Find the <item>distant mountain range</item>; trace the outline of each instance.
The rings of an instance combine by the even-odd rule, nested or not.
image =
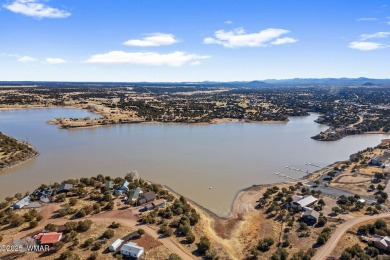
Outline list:
[[[304,78],[282,79],[268,79],[266,80],[221,82],[213,81],[191,82],[57,82],[35,81],[0,81],[0,86],[34,86],[71,87],[113,87],[128,86],[126,87],[135,86],[190,86],[192,87],[197,86],[208,87],[206,86],[233,87],[253,88],[262,87],[272,87],[295,86],[390,86],[390,79],[376,79],[361,77],[359,78]]]

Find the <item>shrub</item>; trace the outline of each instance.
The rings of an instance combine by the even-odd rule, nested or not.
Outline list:
[[[195,242],[195,237],[193,233],[191,232],[189,232],[186,236],[186,242],[189,244],[191,244]]]
[[[173,253],[174,254],[170,254],[168,260],[181,260],[181,259],[178,255]]]
[[[108,227],[114,229],[121,227],[119,226],[121,226],[120,223],[112,222],[110,226]]]
[[[59,241],[55,243],[54,246],[55,250],[58,251],[64,247],[65,243],[61,241]]]
[[[274,243],[274,240],[270,237],[266,237],[266,238],[259,240],[257,247],[258,250],[262,252],[265,252],[269,250]]]
[[[77,204],[78,200],[75,198],[70,198],[69,201],[69,205],[71,206],[75,206]]]
[[[142,229],[138,229],[137,232],[140,236],[144,235],[145,233],[146,232]]]
[[[11,217],[10,224],[13,227],[17,227],[23,224],[25,219],[22,217],[18,215],[15,215]]]
[[[204,236],[203,235],[200,239],[200,241],[197,245],[197,249],[200,254],[205,254],[206,252],[206,251],[210,249],[210,242],[208,238]]]
[[[107,230],[103,233],[102,238],[110,239],[111,238],[115,235],[115,233],[113,229],[109,229]]]
[[[86,239],[82,245],[83,248],[87,248],[91,246],[94,242],[94,239],[93,238],[89,238],[87,239]]]
[[[43,228],[46,230],[50,232],[54,232],[57,231],[57,226],[53,224],[48,224]]]
[[[76,218],[81,218],[86,216],[86,213],[84,209],[82,209],[78,211],[75,215]]]
[[[37,227],[38,226],[38,222],[36,220],[32,220],[34,221],[29,222],[29,228],[32,228],[30,229]]]
[[[89,230],[92,224],[92,221],[90,220],[87,220],[83,221],[79,221],[77,227],[77,231],[80,232],[85,232]]]

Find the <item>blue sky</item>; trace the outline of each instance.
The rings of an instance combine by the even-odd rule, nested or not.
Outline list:
[[[102,0],[96,1],[66,0],[0,0],[0,80],[94,81],[201,81],[205,80],[220,81],[323,77],[359,77],[390,78],[390,0],[329,0],[325,1],[305,0],[185,0],[168,0],[164,1],[150,0]]]

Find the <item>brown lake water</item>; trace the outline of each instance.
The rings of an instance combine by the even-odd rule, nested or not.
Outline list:
[[[162,124],[141,124],[121,125],[84,129],[64,130],[45,122],[56,117],[77,117],[94,116],[87,111],[72,109],[32,109],[22,110],[0,111],[0,131],[21,140],[28,138],[29,142],[36,147],[40,154],[38,158],[17,167],[4,171],[0,176],[0,200],[18,192],[31,191],[42,183],[50,183],[67,179],[94,176],[100,173],[114,177],[121,176],[132,170],[137,170],[142,178],[168,186],[221,216],[228,214],[235,195],[240,189],[257,184],[265,184],[286,181],[274,173],[278,172],[296,178],[303,177],[306,173],[294,170],[289,170],[284,166],[290,166],[311,172],[319,169],[305,164],[309,163],[324,166],[336,161],[347,159],[349,155],[363,149],[377,145],[384,135],[367,135],[351,136],[335,142],[321,142],[313,140],[310,137],[327,128],[314,122],[318,115],[314,114],[304,117],[292,117],[288,123],[276,124],[248,123],[224,123],[208,125]]]

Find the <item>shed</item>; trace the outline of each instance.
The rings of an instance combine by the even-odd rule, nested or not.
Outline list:
[[[119,239],[115,240],[109,247],[109,250],[112,252],[116,251],[122,244],[125,241],[121,239]]]

